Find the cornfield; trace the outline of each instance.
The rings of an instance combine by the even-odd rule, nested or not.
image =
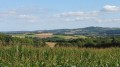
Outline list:
[[[104,49],[90,48],[84,48],[68,47],[57,47],[53,48],[45,47],[40,47],[38,48],[30,46],[24,46],[17,45],[13,46],[1,46],[0,49],[0,67],[120,67],[120,48],[108,48]]]

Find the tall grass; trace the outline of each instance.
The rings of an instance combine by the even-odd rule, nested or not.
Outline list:
[[[54,48],[44,47],[37,48],[30,46],[21,46],[17,45],[15,46],[1,46],[0,49],[0,66],[2,67],[6,67],[4,66],[9,67],[120,67],[120,48],[108,48],[104,49],[88,48],[83,48],[67,47],[58,47]]]

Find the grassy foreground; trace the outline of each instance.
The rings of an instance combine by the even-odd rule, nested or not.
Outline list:
[[[88,48],[83,48],[67,47],[58,47],[54,48],[44,47],[37,48],[30,46],[1,46],[0,49],[0,67],[120,67],[120,48],[108,48],[104,49]]]

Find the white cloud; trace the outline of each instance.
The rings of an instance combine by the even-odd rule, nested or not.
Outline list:
[[[13,16],[17,15],[17,12],[13,10],[9,10],[11,11],[1,12],[0,13],[0,17],[6,17]]]
[[[114,16],[113,18],[111,12],[114,12],[112,13],[116,12],[120,12],[120,7],[115,6],[111,5],[105,5],[102,10],[101,12],[101,9],[97,11],[96,10],[92,11],[85,12],[79,11],[75,12],[71,11],[60,13],[55,15],[55,17],[59,18],[59,20],[62,20],[64,22],[80,22],[84,21],[91,22],[104,22],[102,23],[107,22],[120,22],[120,20],[117,15],[116,17]],[[104,19],[101,19],[102,18]]]
[[[97,22],[112,22],[113,23],[120,22],[120,18],[117,18],[105,19],[98,18],[94,20]]]
[[[0,16],[1,20],[9,20],[7,19],[13,20],[11,19],[19,21],[20,19],[20,21],[24,21],[27,22],[25,21],[30,22],[37,22],[38,20],[38,16],[34,15],[35,14],[31,15],[33,14],[28,14],[21,12],[17,10],[7,10],[9,11],[1,12],[0,11]]]
[[[108,16],[112,13],[106,13],[109,12],[118,12],[120,11],[120,7],[109,5],[105,5],[102,10],[101,12],[101,9],[97,11],[96,10],[92,11],[86,11],[88,12],[80,11],[73,11],[63,12],[56,14],[55,13],[53,17],[53,13],[49,14],[48,15],[49,11],[48,13],[43,13],[48,11],[46,9],[46,11],[43,9],[32,9],[34,10],[30,9],[17,9],[9,10],[4,12],[0,12],[0,20],[3,20],[1,19],[8,21],[8,23],[10,19],[10,21],[13,20],[11,21],[15,20],[16,23],[16,21],[19,22],[23,22],[21,23],[28,22],[33,22],[31,23],[36,22],[42,22],[40,23],[44,22],[48,23],[46,22],[80,22],[84,21],[91,22],[120,22],[120,19],[118,18],[114,18],[116,17],[112,18],[111,18]],[[107,19],[100,19],[102,18],[109,18]]]
[[[85,12],[77,11],[79,12],[74,12],[70,11],[72,12],[66,12],[54,15],[57,17],[74,17],[72,16],[77,17],[91,17],[98,16],[100,14],[96,11],[90,12]]]
[[[105,5],[102,10],[106,12],[120,12],[120,7],[111,5]]]
[[[116,23],[120,22],[120,18],[106,18],[108,19],[104,18],[100,18],[90,17],[83,17],[79,18],[64,18],[63,20],[66,22],[83,22],[81,21],[90,22],[96,22],[100,23],[98,22],[103,23],[107,23],[105,22],[112,23]]]
[[[38,17],[34,16],[27,15],[23,14],[25,15],[18,15],[18,19],[26,20],[30,22],[37,22],[38,21]]]
[[[86,21],[95,21],[93,20],[97,18],[93,17],[75,17],[73,18],[66,18],[62,19],[65,20],[67,22],[73,22]]]
[[[91,12],[85,12],[77,11],[79,12],[74,12],[70,11],[72,12],[67,12],[56,14],[54,17],[60,18],[58,19],[61,20],[64,22],[72,22],[85,21],[90,21],[97,17],[98,15],[99,17],[99,12],[95,11]]]

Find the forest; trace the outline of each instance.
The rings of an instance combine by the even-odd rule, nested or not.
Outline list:
[[[30,45],[34,46],[38,47],[37,46],[41,47],[46,46],[46,42],[55,42],[56,44],[56,48],[57,46],[61,47],[59,46],[68,47],[80,47],[80,48],[84,47],[88,48],[86,47],[101,48],[116,47],[120,47],[120,37],[116,36],[102,37],[104,36],[98,37],[90,37],[84,38],[70,39],[65,39],[56,37],[44,38],[32,37],[34,38],[29,37],[23,38],[13,37],[9,35],[1,34],[0,35],[0,45],[6,46],[9,45],[25,45],[29,46]]]

